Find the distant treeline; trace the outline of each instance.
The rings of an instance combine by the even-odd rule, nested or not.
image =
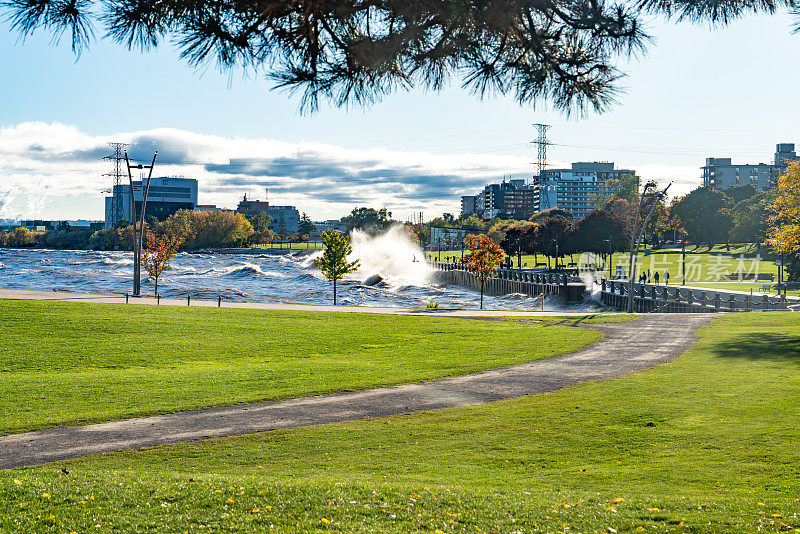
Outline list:
[[[173,235],[179,238],[182,250],[193,250],[207,248],[239,247],[253,244],[270,242],[275,237],[268,227],[270,220],[266,213],[249,220],[241,214],[233,211],[220,211],[198,212],[187,210],[181,210],[162,222],[151,218],[146,222],[147,229],[158,235],[163,234]],[[96,231],[67,228],[63,228],[45,232],[37,232],[21,227],[6,233],[0,232],[0,244],[7,247],[37,247],[59,249],[132,250],[133,225],[125,221],[112,228]]]

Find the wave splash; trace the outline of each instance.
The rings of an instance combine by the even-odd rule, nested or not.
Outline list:
[[[385,282],[391,286],[396,287],[407,285],[424,286],[428,284],[432,270],[424,259],[424,254],[417,244],[413,243],[403,225],[394,225],[380,235],[373,237],[359,230],[354,230],[351,234],[351,243],[353,251],[347,259],[351,261],[358,259],[360,263],[357,273],[348,277],[352,279],[365,280],[378,275]]]

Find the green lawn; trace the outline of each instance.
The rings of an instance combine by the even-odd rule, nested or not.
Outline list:
[[[771,532],[800,530],[800,425],[800,315],[776,312],[724,315],[702,331],[702,339],[679,360],[636,375],[586,384],[549,394],[494,403],[480,407],[437,411],[375,420],[270,432],[251,436],[186,443],[0,473],[0,530],[32,532],[136,531],[169,532],[331,531],[472,532]]]
[[[754,253],[749,245],[732,245],[728,253],[724,245],[713,247],[710,252],[707,247],[700,248],[698,252],[692,252],[693,247],[686,250],[686,286],[726,289],[749,292],[751,288],[760,294],[763,283],[771,284],[770,292],[777,295],[777,275],[778,269],[774,262],[761,259]],[[651,254],[645,255],[643,246],[637,260],[639,271],[659,272],[662,283],[665,270],[670,273],[670,284],[675,285],[682,284],[683,261],[681,251],[669,249],[649,249]],[[723,275],[740,272],[747,273],[774,274],[774,281],[747,282],[727,281],[722,278]],[[629,253],[617,253],[613,255],[612,274],[616,265],[622,265],[628,271]],[[523,267],[533,268],[537,263],[532,255],[523,255],[521,259]],[[442,251],[441,256],[443,261],[447,256],[460,258],[462,253],[458,251]],[[800,295],[800,290],[792,289],[790,284],[789,295]],[[568,255],[560,261],[566,266],[572,261]],[[428,252],[428,256],[435,260],[439,257],[438,252]],[[547,263],[546,257],[538,256],[538,263]],[[517,268],[518,258],[513,256],[513,266]],[[577,264],[580,254],[576,254],[572,257]],[[606,266],[605,273],[609,272]]]
[[[146,414],[366,388],[458,375],[564,354],[597,340],[601,335],[589,330],[461,320],[441,318],[326,312],[322,313],[265,311],[261,310],[110,305],[0,300],[0,434],[53,426],[116,419]]]

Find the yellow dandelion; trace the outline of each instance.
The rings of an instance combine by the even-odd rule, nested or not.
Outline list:
[[[625,499],[623,498],[616,498],[610,501],[613,505],[614,504],[625,502]]]
[[[261,512],[262,511],[258,508],[253,508],[251,511],[251,513],[256,514]]]
[[[228,504],[233,504],[235,502],[234,499],[230,498],[228,498],[226,502]]]
[[[51,497],[52,496],[48,493],[43,493],[42,496],[43,498],[50,499]]]
[[[332,522],[328,519],[324,517],[321,520],[322,523],[326,525],[330,525],[331,523]]]
[[[16,485],[20,485],[22,484],[21,480],[17,479],[14,479],[13,481]]]
[[[659,508],[655,507],[651,508],[647,508],[648,511],[655,512],[659,512],[660,510]]]

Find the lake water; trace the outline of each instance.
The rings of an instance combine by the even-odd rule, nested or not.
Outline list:
[[[316,304],[332,304],[332,286],[313,265],[312,257],[302,252],[286,254],[208,254],[178,253],[171,262],[172,268],[159,279],[159,293],[166,298],[216,299],[219,295],[226,301]],[[422,253],[402,235],[394,231],[378,238],[353,235],[353,257],[361,261],[360,270],[337,283],[339,304],[371,306],[423,307],[431,301],[443,308],[478,308],[479,292],[460,286],[442,287],[429,283],[430,268],[422,260]],[[112,294],[123,295],[131,290],[133,265],[132,252],[70,251],[0,248],[0,288]],[[485,309],[541,309],[541,300],[517,294],[497,297],[485,296],[484,304]],[[598,309],[597,305],[591,302],[566,305],[554,298],[545,301],[545,309]],[[142,271],[142,294],[151,295],[154,290],[154,282]],[[384,280],[372,286],[363,283],[376,273]]]

